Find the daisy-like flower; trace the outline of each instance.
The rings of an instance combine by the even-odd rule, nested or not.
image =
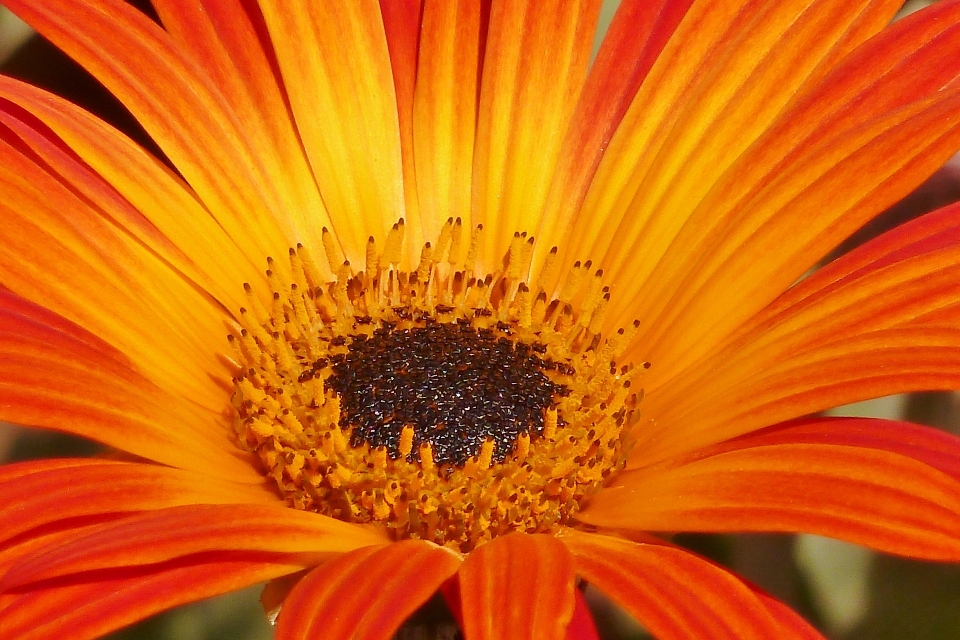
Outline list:
[[[947,207],[895,229],[802,278],[832,247],[917,186],[960,147],[960,1],[946,0],[888,27],[900,0],[624,0],[593,64],[590,55],[600,2],[153,0],[161,26],[119,0],[3,0],[5,4],[86,67],[128,107],[170,161],[159,160],[78,106],[11,79],[0,77],[0,420],[89,437],[118,452],[110,459],[49,459],[0,467],[0,637],[90,639],[167,608],[267,580],[264,606],[277,612],[277,638],[386,638],[437,590],[446,596],[468,639],[594,637],[576,584],[583,579],[614,599],[659,638],[814,638],[817,633],[789,609],[732,573],[654,535],[671,532],[812,532],[919,559],[960,561],[960,449],[957,439],[918,425],[882,420],[809,417],[832,406],[893,393],[960,387],[960,207]]]

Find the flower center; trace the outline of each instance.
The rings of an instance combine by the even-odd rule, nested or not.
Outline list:
[[[554,383],[544,373],[553,364],[540,358],[530,345],[509,340],[509,325],[491,329],[477,329],[469,321],[438,323],[428,314],[422,318],[424,325],[400,330],[394,323],[384,323],[368,337],[364,334],[354,335],[346,353],[332,356],[332,372],[326,383],[340,396],[340,428],[351,431],[350,446],[385,447],[391,460],[405,455],[411,460],[419,460],[418,446],[430,444],[434,464],[463,467],[469,458],[477,456],[487,438],[493,440],[492,462],[501,463],[513,451],[520,435],[542,434],[545,411],[554,404],[553,399],[570,393],[565,385]],[[411,428],[413,451],[405,454],[400,449],[404,428]]]
[[[241,331],[231,337],[240,366],[233,397],[238,445],[254,452],[291,507],[310,510],[350,522],[380,524],[395,538],[419,537],[463,551],[510,531],[550,532],[569,522],[582,506],[626,460],[625,435],[636,420],[641,393],[631,388],[632,379],[645,368],[615,363],[629,337],[623,329],[607,340],[599,332],[609,294],[587,265],[577,265],[556,297],[524,280],[533,250],[533,239],[517,233],[500,272],[476,279],[472,269],[482,228],[476,230],[468,247],[461,247],[461,221],[448,220],[435,246],[425,244],[417,270],[398,270],[403,238],[403,220],[392,228],[382,253],[369,241],[366,268],[356,273],[344,262],[334,282],[324,281],[305,247],[290,250],[290,282],[284,283],[273,260],[267,259],[274,303],[268,312],[246,284],[252,308],[240,310]],[[324,243],[330,265],[339,264],[332,241]],[[553,269],[554,249],[543,272]]]

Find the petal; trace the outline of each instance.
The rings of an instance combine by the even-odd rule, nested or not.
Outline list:
[[[716,352],[662,386],[649,388],[643,406],[655,423],[642,427],[630,465],[638,466],[772,424],[842,404],[904,391],[958,388],[956,350],[960,342],[960,315],[956,301],[960,298],[960,207],[951,206],[899,227],[866,244],[798,284],[748,322]]]
[[[774,444],[819,444],[852,446],[891,452],[912,458],[932,467],[960,481],[960,438],[938,429],[901,421],[867,418],[812,417],[791,421],[764,429],[711,447],[710,452]]]
[[[240,484],[213,479],[206,475],[150,464],[91,460],[70,462],[68,466],[61,462],[43,461],[8,465],[18,471],[17,477],[8,477],[0,481],[0,503],[5,504],[0,516],[0,542],[8,541],[39,526],[93,515],[129,513],[193,504],[218,504],[249,503],[277,504],[281,500],[265,486]]]
[[[618,6],[590,70],[564,139],[542,219],[536,234],[538,239],[537,252],[541,254],[558,244],[573,216],[581,206],[600,160],[614,133],[641,84],[666,43],[694,0],[623,0]],[[554,283],[544,283],[547,288]]]
[[[35,157],[11,131],[0,127],[0,182],[5,186],[0,206],[5,222],[0,229],[0,279],[7,288],[67,318],[125,353],[155,384],[216,412],[221,411],[226,400],[217,380],[229,379],[225,363],[217,358],[211,345],[224,344],[227,327],[223,313],[216,304],[146,247],[109,221],[92,203],[45,168],[45,162]]]
[[[578,518],[593,525],[651,531],[768,532],[807,532],[842,539],[882,551],[917,558],[946,561],[960,561],[960,481],[904,454],[856,446],[796,443],[750,446],[748,440],[744,448],[708,450],[686,460],[676,460],[667,465],[620,474],[611,486],[599,492]]]
[[[414,93],[419,73],[417,61],[421,35],[421,21],[424,10],[423,0],[380,0],[380,6],[393,74],[396,96],[403,168],[405,201],[407,211],[419,211],[419,201],[414,136]],[[436,237],[428,232],[426,237]]]
[[[820,72],[820,68],[865,20],[879,28],[901,4],[893,0],[843,4],[829,0],[792,0],[784,2],[727,2],[719,0],[694,3],[646,78],[606,150],[577,221],[567,230],[571,256],[601,259],[609,275],[626,276],[639,284],[645,281],[697,203],[731,163],[759,137],[794,98],[797,90]]]
[[[475,222],[483,224],[486,240],[480,264],[484,272],[492,272],[508,246],[515,231],[535,231],[541,218],[551,178],[559,160],[559,151],[585,79],[601,3],[597,0],[534,2],[525,0],[494,2],[491,9],[482,74],[474,164],[474,200]]]
[[[286,181],[273,175],[250,143],[244,125],[202,70],[161,28],[122,0],[49,0],[25,2],[18,0],[5,5],[79,62],[120,99],[153,138],[231,237],[249,253],[263,259],[268,255],[280,255],[297,240],[280,186]]]
[[[385,541],[384,536],[378,532],[313,513],[273,505],[255,504],[206,504],[169,507],[133,515],[114,524],[102,525],[93,533],[73,540],[68,544],[23,559],[0,580],[0,587],[6,589],[42,580],[93,571],[165,562],[193,554],[230,551],[253,556],[257,554],[285,554],[302,569],[312,566],[329,554],[336,554]]]
[[[0,78],[0,95],[11,103],[0,102],[0,117],[46,164],[47,169],[95,203],[101,212],[133,235],[231,309],[243,304],[240,282],[260,280],[265,257],[256,253],[245,254],[185,183],[161,162],[120,132],[76,106],[51,94],[9,78]],[[23,111],[14,110],[14,103]]]
[[[66,636],[74,640],[92,640],[173,607],[244,588],[298,570],[299,566],[280,556],[239,557],[234,553],[214,552],[154,565],[113,570],[76,579],[55,580],[32,588],[17,597],[6,596],[9,605],[0,612],[0,626],[6,635],[23,640],[42,640]]]
[[[609,273],[614,279],[628,274],[633,281],[649,269],[649,274],[618,321],[641,317],[644,321],[637,343],[648,345],[642,359],[663,363],[650,378],[651,389],[699,359],[738,326],[803,275],[815,262],[873,216],[901,199],[944,163],[960,145],[960,128],[954,115],[960,104],[960,87],[953,81],[960,73],[957,57],[946,53],[960,48],[960,7],[949,3],[901,21],[855,50],[836,69],[795,98],[774,124],[699,198],[687,201],[692,213],[679,222],[666,241],[656,238],[655,229],[645,229],[640,244],[623,242],[613,247],[624,260]],[[648,241],[656,244],[651,257],[644,257]],[[675,183],[672,188],[689,199],[690,193]],[[688,166],[684,171],[704,179]]]
[[[226,432],[185,402],[172,398],[139,374],[128,358],[96,337],[70,322],[7,291],[0,291],[0,419],[21,424],[65,431],[159,462],[234,479],[260,480],[251,463],[226,437]]]
[[[599,640],[600,637],[591,613],[581,590],[578,587],[575,591],[575,606],[573,614],[565,635],[565,640]]]
[[[243,123],[244,142],[253,149],[265,175],[273,184],[281,215],[294,223],[298,240],[309,241],[308,246],[321,247],[321,227],[331,225],[298,135],[276,67],[277,62],[270,46],[263,18],[255,2],[230,2],[215,0],[187,3],[170,0],[158,0],[152,3],[173,43],[185,56],[202,67],[202,72],[226,102],[237,122]],[[258,255],[256,263],[258,268],[266,256]]]
[[[362,638],[389,640],[408,617],[434,594],[443,582],[456,573],[461,563],[460,557],[455,553],[427,542],[407,540],[382,546],[365,547],[345,554],[314,569],[292,589],[282,606],[277,627],[277,640],[340,639]]]
[[[398,111],[391,62],[379,6],[376,2],[339,3],[267,0],[260,3],[289,97],[291,107],[324,202],[347,258],[354,264],[363,264],[367,239],[371,234],[382,244],[391,225],[405,215]],[[419,221],[408,215],[408,228],[419,229]],[[419,252],[416,239],[407,247]]]
[[[633,615],[659,640],[699,638],[742,640],[750,638],[761,640],[772,638],[820,638],[811,628],[783,611],[784,607],[728,571],[685,550],[666,544],[637,543],[601,535],[573,531],[561,538],[575,556],[577,572]]]
[[[467,229],[471,228],[471,204],[473,181],[474,138],[477,125],[477,94],[490,6],[488,0],[473,0],[458,2],[441,1],[428,1],[424,6],[416,89],[413,103],[414,149],[416,161],[416,180],[425,237],[436,238],[442,225],[449,216],[460,217]],[[457,261],[460,256],[450,256]]]
[[[474,550],[467,557],[459,573],[459,583],[463,614],[462,626],[466,640],[499,640],[533,638],[540,640],[563,639],[575,608],[575,576],[572,556],[560,541],[553,536],[515,533],[498,537]]]

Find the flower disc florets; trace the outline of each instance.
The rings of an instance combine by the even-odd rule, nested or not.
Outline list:
[[[290,251],[292,282],[282,286],[271,260],[268,275],[274,290],[272,311],[260,307],[251,291],[252,311],[240,310],[244,328],[233,339],[241,365],[233,398],[239,445],[255,452],[291,507],[310,510],[350,522],[382,524],[396,538],[420,538],[466,551],[495,536],[513,531],[549,532],[566,523],[625,461],[627,432],[636,419],[640,394],[630,384],[641,369],[614,363],[627,337],[623,330],[607,341],[598,334],[609,293],[600,284],[600,272],[590,276],[590,264],[577,266],[556,299],[521,279],[529,264],[534,242],[517,233],[501,272],[479,279],[471,276],[480,228],[475,232],[465,258],[459,261],[461,222],[449,220],[435,247],[425,245],[417,270],[398,271],[404,222],[395,225],[381,254],[369,242],[366,268],[357,274],[344,262],[335,282],[324,282],[303,246]]]

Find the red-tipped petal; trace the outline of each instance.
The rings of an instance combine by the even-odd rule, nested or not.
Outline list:
[[[424,11],[423,0],[380,0],[380,6],[393,74],[397,103],[403,169],[405,202],[407,211],[418,211],[420,207],[417,185],[417,167],[415,163],[414,122],[414,92],[418,82],[418,53],[420,49],[421,17]],[[434,238],[433,234],[427,233],[427,238]]]
[[[174,45],[202,68],[196,72],[205,76],[229,105],[230,110],[242,127],[244,142],[252,148],[279,201],[281,215],[293,223],[297,240],[320,247],[322,227],[331,225],[318,191],[287,102],[261,12],[254,1],[203,0],[199,2],[183,2],[176,0],[154,0],[153,5]],[[264,256],[257,256],[257,266],[261,267]]]
[[[462,625],[466,640],[520,640],[526,638],[541,640],[563,640],[575,608],[575,579],[573,559],[566,547],[554,536],[521,534],[517,533],[499,537],[468,554],[459,573],[459,581],[463,618]]]
[[[292,589],[282,606],[277,629],[277,640],[345,640],[354,638],[389,640],[404,621],[439,589],[440,585],[456,572],[462,560],[453,552],[423,541],[408,540],[381,546],[366,547],[345,554],[313,570]]]
[[[808,532],[850,541],[890,553],[933,560],[960,562],[960,481],[901,453],[848,445],[791,443],[750,446],[747,440],[746,448],[706,450],[694,457],[620,475],[610,487],[599,492],[578,518],[598,526],[654,531],[750,532]]]
[[[710,451],[714,452],[775,444],[818,444],[850,446],[881,450],[899,454],[915,459],[955,478],[960,481],[960,438],[938,429],[901,421],[867,418],[812,417],[800,419],[777,425],[710,447]]]
[[[474,222],[483,224],[486,241],[479,262],[484,270],[495,270],[515,231],[534,232],[541,218],[552,176],[559,161],[561,146],[585,79],[601,3],[596,0],[534,2],[524,0],[492,3],[482,73],[474,163]]]
[[[403,173],[397,103],[392,66],[378,2],[315,2],[303,0],[264,0],[260,3],[301,138],[326,207],[347,258],[354,264],[364,264],[366,242],[371,234],[382,244],[391,225],[404,215]],[[419,221],[408,214],[407,229],[418,229]],[[411,253],[421,251],[416,242],[407,243]]]
[[[639,620],[659,640],[684,640],[691,638],[742,640],[753,638],[757,640],[819,638],[809,626],[785,614],[780,606],[733,574],[685,550],[665,544],[637,543],[601,535],[573,531],[562,538],[575,557],[577,573],[613,599]]]
[[[745,433],[757,428],[854,401],[906,391],[956,388],[960,339],[960,227],[957,222],[958,207],[950,206],[886,233],[798,284],[744,325],[713,354],[665,383],[653,382],[644,401],[647,415],[656,421],[638,432],[639,443],[629,463],[632,468]]]
[[[188,53],[178,48],[167,33],[123,0],[49,0],[31,1],[15,0],[4,4],[79,62],[124,103],[171,160],[202,201],[236,242],[261,259],[268,255],[280,255],[296,241],[286,196],[279,187],[286,180],[264,162],[231,106]]]
[[[62,430],[99,441],[127,452],[174,466],[214,473],[224,478],[256,480],[258,474],[208,415],[163,392],[141,375],[128,358],[95,336],[63,318],[8,291],[0,292],[0,419],[27,425]]]
[[[599,640],[599,634],[589,608],[582,592],[579,588],[575,590],[575,606],[574,611],[566,632],[565,640]]]
[[[477,123],[477,94],[489,13],[489,0],[467,0],[459,2],[428,2],[424,8],[416,91],[414,95],[414,149],[417,167],[417,185],[425,236],[434,239],[449,216],[460,217],[466,229],[472,229],[471,209],[474,145]],[[451,256],[451,260],[461,260],[462,256]]]
[[[92,460],[85,463],[79,461],[69,466],[42,461],[11,465],[13,471],[23,470],[21,475],[0,480],[0,504],[5,505],[0,515],[0,542],[39,526],[85,516],[137,512],[190,504],[231,504],[244,502],[270,504],[279,504],[279,498],[265,487],[226,482],[196,473],[149,464]]]
[[[575,212],[579,209],[602,156],[612,136],[648,72],[691,4],[693,0],[624,0],[619,5],[591,68],[565,136],[542,220],[535,235],[539,241],[537,250],[541,253],[558,244]],[[553,283],[544,283],[548,288]]]
[[[326,554],[337,554],[360,547],[384,542],[384,537],[374,531],[316,514],[283,507],[257,504],[228,504],[224,505],[190,505],[160,509],[131,516],[115,524],[100,526],[95,532],[49,551],[25,558],[10,569],[0,582],[5,589],[42,580],[92,571],[159,563],[199,553],[232,551],[253,556],[266,553],[287,555],[298,570],[311,566]]]
[[[650,275],[624,308],[620,322],[639,317],[646,321],[636,340],[648,346],[642,357],[662,365],[651,372],[648,388],[656,387],[699,359],[804,274],[815,262],[869,219],[901,199],[944,163],[960,146],[960,127],[955,116],[960,105],[960,63],[953,53],[960,48],[960,5],[947,1],[897,23],[856,49],[834,70],[798,96],[780,116],[700,198],[689,201],[689,192],[673,184],[674,193],[684,193],[684,207],[691,212],[669,237],[656,237],[652,229],[644,229],[639,242],[611,245],[623,267],[609,272],[638,280],[638,269],[650,268]],[[644,245],[651,241],[658,245],[649,259]],[[675,215],[668,207],[656,215],[665,218]]]
[[[282,557],[266,554],[250,557],[239,557],[236,553],[214,552],[154,565],[110,570],[68,579],[53,580],[24,591],[3,596],[8,605],[0,611],[0,629],[5,637],[21,640],[47,640],[51,638],[69,638],[73,640],[92,640],[170,608],[239,589],[299,570],[299,566]]]

